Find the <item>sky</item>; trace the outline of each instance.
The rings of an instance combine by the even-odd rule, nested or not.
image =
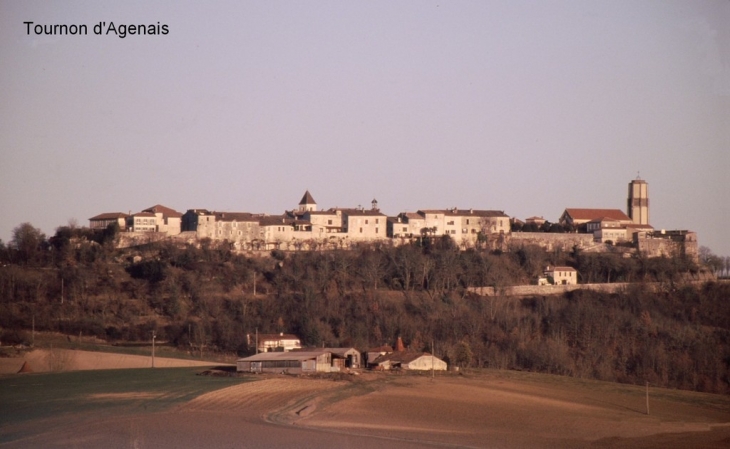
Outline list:
[[[730,203],[730,0],[462,1],[66,1],[0,0],[0,236],[7,243],[15,226],[28,221],[50,236],[70,219],[87,226],[89,217],[105,212],[136,212],[159,203],[182,212],[192,208],[274,214],[295,208],[307,188],[321,208],[367,206],[376,198],[384,214],[454,207],[499,210],[521,219],[536,215],[556,222],[566,207],[626,209],[628,183],[638,175],[649,183],[650,223],[656,228],[696,230],[700,244],[720,255],[730,255]],[[107,29],[110,24],[167,26],[168,34],[120,35]],[[36,35],[35,25],[87,25],[87,35]],[[102,35],[92,29],[104,21]]]

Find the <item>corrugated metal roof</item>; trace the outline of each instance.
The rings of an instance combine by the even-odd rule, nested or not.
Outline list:
[[[249,362],[272,361],[301,361],[315,359],[320,356],[331,352],[330,351],[322,350],[316,351],[299,351],[277,352],[271,352],[261,353],[236,360],[239,362]]]

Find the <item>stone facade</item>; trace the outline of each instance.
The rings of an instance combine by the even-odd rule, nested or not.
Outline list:
[[[156,223],[157,219],[154,213],[148,212],[138,212],[140,213],[133,214],[129,216],[127,224],[127,230],[131,232],[155,232],[157,228]]]
[[[402,213],[388,221],[388,237],[395,238],[436,237],[447,235],[452,238],[459,247],[473,247],[480,239],[485,240],[488,235],[508,234],[510,230],[510,217],[502,211],[486,210],[463,209],[453,208],[454,209],[420,210],[415,213]]]
[[[184,237],[184,241],[210,239],[230,244],[232,249],[245,251],[347,249],[358,243],[382,241],[397,245],[420,239],[450,237],[460,249],[476,247],[491,250],[509,251],[534,244],[548,251],[570,252],[574,250],[621,253],[627,258],[638,250],[650,257],[684,254],[697,261],[697,242],[695,233],[687,231],[655,232],[648,222],[648,187],[645,181],[637,179],[629,184],[628,215],[617,209],[565,209],[559,221],[574,232],[562,233],[530,232],[511,232],[512,219],[502,211],[466,209],[422,209],[415,212],[404,212],[390,218],[380,212],[377,201],[373,199],[371,208],[335,208],[320,210],[310,192],[306,191],[296,208],[279,215],[257,214],[242,212],[218,212],[205,209],[190,209],[184,215],[158,204],[128,217],[121,213],[103,214],[90,218],[90,227],[100,230],[113,222],[123,222],[125,231],[138,233],[151,232]],[[526,220],[531,225],[547,222],[541,217],[531,217]],[[606,244],[629,242],[618,246]]]
[[[634,243],[638,251],[647,257],[679,257],[684,256],[695,262],[699,260],[698,242],[696,233],[691,231],[676,230],[674,231],[665,231],[639,232],[634,235]]]
[[[525,246],[535,245],[541,247],[547,251],[553,251],[557,250],[569,252],[576,248],[584,250],[597,246],[594,240],[593,234],[575,233],[554,233],[532,232],[514,232],[509,235],[508,242],[508,247],[515,249]]]
[[[172,209],[158,204],[149,208],[143,210],[142,212],[151,213],[155,216],[155,232],[161,232],[171,236],[178,235],[181,231],[181,220],[182,214]]]

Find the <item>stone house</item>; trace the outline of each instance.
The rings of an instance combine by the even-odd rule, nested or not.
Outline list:
[[[387,216],[374,207],[373,209],[367,210],[363,208],[354,208],[356,209],[342,208],[334,209],[335,213],[341,215],[343,232],[347,234],[348,238],[354,241],[373,241],[387,238],[386,230],[387,228]]]
[[[152,213],[155,217],[155,232],[162,232],[168,235],[178,235],[181,231],[181,222],[182,214],[170,208],[158,204],[149,208],[143,210],[142,212]]]
[[[259,216],[254,214],[242,212],[215,212],[204,209],[189,209],[182,217],[182,232],[193,231],[198,239],[209,238],[215,240],[221,240],[231,242],[237,249],[251,249],[255,242],[260,236]]]
[[[286,215],[276,215],[274,216],[263,216],[259,218],[259,227],[260,229],[259,238],[264,242],[266,249],[298,249],[299,244],[303,244],[312,238],[312,225],[308,220],[302,219],[292,218]]]
[[[151,212],[139,212],[129,216],[127,222],[127,230],[131,232],[157,232],[157,218],[155,214]]]
[[[459,245],[465,245],[474,244],[480,235],[510,233],[510,217],[502,211],[484,210],[461,210],[457,208],[435,210],[431,209],[421,210],[415,213],[402,213],[395,217],[390,218],[388,223],[388,236],[392,238],[409,238],[425,236],[437,236],[448,235]]]

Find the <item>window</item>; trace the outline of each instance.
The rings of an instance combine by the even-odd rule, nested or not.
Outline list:
[[[362,233],[363,233],[363,228],[361,228],[363,227],[359,228],[359,232]]]
[[[328,225],[332,225],[332,220],[330,220],[332,219],[328,220]]]
[[[447,221],[447,225],[454,225],[455,222],[453,220],[448,222]]]
[[[405,232],[403,233],[407,232],[408,227],[407,229],[407,227],[403,227],[402,232]]]
[[[369,222],[366,218],[365,221],[366,226]]]
[[[470,220],[468,219],[466,219],[466,224],[469,225],[470,224]]]
[[[375,230],[376,235],[379,231],[379,229],[377,226],[375,229]]]
[[[377,224],[379,224],[379,219],[376,219],[375,222]]]

